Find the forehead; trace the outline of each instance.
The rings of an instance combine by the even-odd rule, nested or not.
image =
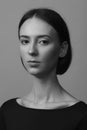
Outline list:
[[[51,36],[57,35],[57,33],[55,29],[50,25],[46,22],[38,18],[33,17],[33,18],[26,20],[23,24],[20,29],[20,35],[27,35],[31,36],[42,35],[47,35],[45,34],[49,35],[53,35]]]

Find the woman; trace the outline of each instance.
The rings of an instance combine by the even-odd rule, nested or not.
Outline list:
[[[39,8],[37,9],[33,9],[26,12],[20,21],[18,29],[18,35],[20,43],[20,57],[23,65],[27,72],[32,76],[33,80],[33,85],[31,91],[26,96],[18,98],[11,99],[7,101],[1,106],[0,113],[0,130],[36,130],[34,129],[41,130],[86,130],[87,126],[87,104],[82,101],[80,101],[69,93],[61,86],[57,77],[60,73],[60,75],[65,73],[68,69],[70,65],[72,58],[72,52],[69,33],[67,26],[65,22],[61,16],[56,12],[50,9],[43,8]]]

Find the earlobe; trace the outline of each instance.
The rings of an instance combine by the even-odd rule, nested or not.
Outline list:
[[[68,49],[68,45],[67,41],[64,41],[61,46],[60,49],[59,56],[60,58],[64,57],[67,53]]]

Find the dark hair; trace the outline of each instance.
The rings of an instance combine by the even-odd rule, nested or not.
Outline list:
[[[18,30],[18,37],[20,37],[20,29],[22,25],[26,20],[35,16],[36,17],[45,21],[49,24],[55,29],[58,34],[60,42],[61,43],[65,41],[67,41],[68,45],[68,49],[67,54],[63,57],[59,57],[56,70],[56,74],[59,74],[60,75],[65,73],[68,69],[71,63],[72,57],[72,52],[70,38],[69,31],[67,26],[64,20],[63,19],[58,13],[51,9],[43,8],[38,8],[36,9],[32,9],[26,12],[22,18],[19,23]]]

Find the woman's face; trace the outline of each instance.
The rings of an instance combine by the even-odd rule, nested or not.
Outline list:
[[[30,74],[35,75],[45,75],[51,72],[52,71],[56,70],[57,62],[58,62],[59,48],[60,48],[59,43],[60,45],[58,35],[55,29],[50,25],[44,21],[38,18],[33,17],[33,18],[26,20],[23,24],[20,29],[20,51],[21,57],[26,68],[29,72]]]

